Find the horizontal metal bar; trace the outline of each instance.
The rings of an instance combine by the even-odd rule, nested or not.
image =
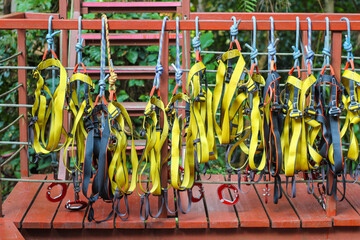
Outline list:
[[[31,143],[26,142],[10,141],[0,141],[0,145],[31,145]]]
[[[0,107],[21,107],[32,108],[33,106],[34,105],[24,104],[0,104]]]
[[[32,179],[28,179],[4,178],[0,178],[0,181],[19,182],[30,182],[49,183],[73,183],[73,181],[71,180],[50,180]],[[238,184],[238,182],[236,181],[207,181],[209,180],[204,181],[196,180],[195,183],[208,184]],[[253,182],[250,184],[272,184],[275,182],[273,181],[261,181],[257,182]],[[306,183],[309,181],[307,180],[296,180],[296,183]],[[356,181],[346,180],[347,183],[360,183],[360,181]],[[323,180],[313,180],[313,182],[323,182]],[[149,182],[149,180],[142,180],[143,183]],[[286,181],[281,181],[281,183],[286,183]],[[243,184],[247,184],[247,182],[242,182]]]
[[[238,27],[239,30],[252,30],[253,26],[251,16],[255,16],[257,20],[257,30],[271,30],[269,16],[273,16],[274,20],[274,30],[289,31],[296,31],[296,16],[300,16],[300,30],[308,30],[307,16],[312,19],[312,31],[326,30],[326,26],[325,17],[329,17],[330,21],[330,31],[346,31],[347,27],[346,22],[340,21],[341,17],[346,16],[350,20],[351,30],[356,31],[360,30],[360,14],[317,14],[311,13],[303,15],[297,14],[289,14],[279,16],[278,13],[269,15],[260,15],[256,13],[251,13],[251,15],[244,15],[244,13],[232,13],[230,15],[242,20]],[[162,27],[162,20],[109,20],[109,30],[149,30],[160,31]],[[0,19],[0,29],[48,29],[48,20],[44,19]],[[218,13],[206,13],[210,19],[202,20],[206,17],[200,17],[199,26],[199,30],[229,30],[233,23],[231,17],[224,19],[219,19]],[[52,22],[52,29],[73,30],[78,30],[78,21],[75,19],[54,19]],[[101,30],[101,19],[91,20],[84,19],[82,22],[82,29],[87,30]],[[180,30],[195,30],[195,20],[180,20]],[[170,30],[174,31],[176,28],[176,20],[169,20],[166,24],[166,30]]]

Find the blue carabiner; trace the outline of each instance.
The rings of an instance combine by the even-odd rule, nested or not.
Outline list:
[[[166,24],[166,20],[168,20],[168,18],[166,15],[163,19],[163,22],[161,31],[161,35],[159,47],[159,51],[158,56],[157,63],[155,71],[155,76],[153,84],[153,88],[154,87],[157,89],[159,89],[160,80],[160,76],[161,76],[163,72],[163,68],[161,64],[161,57],[163,41],[163,37],[165,29]]]
[[[311,37],[312,33],[311,26],[311,20],[308,16],[306,19],[308,22],[308,34],[307,32],[308,38],[308,44],[309,45],[305,46],[306,54],[306,59],[305,64],[310,67],[309,68],[310,72],[308,70],[308,75],[310,75],[312,70],[314,54],[316,54],[312,51],[311,46]]]
[[[329,19],[327,16],[325,19],[326,23],[326,27],[324,43],[324,47],[322,51],[324,59],[323,66],[323,67],[331,65],[330,64],[331,50],[330,41],[329,24]]]
[[[240,19],[237,21],[235,16],[233,16],[232,15],[231,20],[233,20],[233,24],[230,28],[231,41],[233,42],[237,39],[238,31],[238,27],[241,21],[241,19]]]
[[[201,48],[200,35],[202,33],[199,33],[199,18],[198,15],[195,19],[195,29],[196,33],[194,38],[192,40],[192,46],[193,44],[194,51],[198,51],[199,53],[201,52]]]
[[[258,54],[258,49],[256,47],[256,20],[255,16],[252,16],[253,25],[252,40],[252,45],[250,46],[249,44],[245,43],[245,47],[249,48],[251,51],[250,57],[251,61],[251,65],[255,64],[254,65],[254,67],[258,66],[258,62],[257,58]]]
[[[347,62],[353,61],[354,59],[352,50],[353,50],[352,44],[351,43],[350,26],[350,22],[348,18],[347,17],[343,17],[339,20],[343,21],[345,20],[347,24],[347,35],[345,35],[345,40],[343,44],[344,49],[347,51]]]
[[[279,39],[277,38],[274,42],[274,22],[273,17],[268,18],[270,19],[271,28],[269,38],[269,43],[267,48],[268,50],[268,69],[271,70],[271,61],[273,60],[275,65],[276,61],[276,44]]]
[[[180,46],[179,27],[179,17],[176,17],[176,59],[175,64],[172,64],[172,65],[175,70],[175,80],[177,85],[181,86],[182,84],[181,80],[182,78],[183,72],[180,65]]]
[[[299,49],[299,34],[300,30],[299,23],[299,17],[296,17],[296,39],[295,46],[292,46],[293,51],[294,50],[293,54],[294,62],[294,66],[292,67],[297,68],[299,65],[299,59],[301,56],[301,51]]]

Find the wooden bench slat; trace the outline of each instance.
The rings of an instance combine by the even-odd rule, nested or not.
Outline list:
[[[107,218],[112,210],[112,203],[108,203],[99,198],[93,205],[94,213],[94,217],[96,221],[101,221]],[[109,219],[105,221],[100,223],[96,223],[95,221],[89,222],[87,216],[84,220],[84,228],[89,229],[89,228],[96,229],[110,229],[114,228],[114,213]],[[91,185],[89,185],[89,190],[91,190]],[[89,211],[89,206],[87,211]]]
[[[196,228],[207,228],[208,226],[207,218],[206,213],[205,207],[203,199],[198,202],[192,202],[190,211],[188,213],[184,214],[178,209],[178,224],[179,228],[187,229]],[[186,211],[189,203],[188,202],[188,192],[186,191],[182,191],[178,194],[180,194],[182,206],[183,210]],[[198,187],[196,187],[192,190],[194,190],[193,195],[195,196],[199,196]]]
[[[240,227],[269,227],[270,225],[269,219],[261,202],[255,190],[252,185],[248,187],[246,184],[242,184],[242,191],[247,193],[239,193],[239,200],[235,206],[236,210],[237,210],[240,222]],[[231,176],[231,181],[237,181],[238,177],[236,175]],[[248,191],[249,187],[251,189]]]
[[[273,228],[300,228],[300,221],[286,197],[284,195],[280,200],[279,198],[278,204],[274,204],[273,199],[273,184],[269,184],[270,192],[270,196],[268,196],[268,200],[265,204],[265,198],[263,189],[265,189],[265,184],[256,184],[255,187],[260,198],[270,219],[272,229]]]
[[[13,222],[10,220],[3,218],[0,217],[0,238],[3,240],[7,240],[20,239],[18,240],[24,239],[24,238],[19,231]]]
[[[141,229],[145,228],[145,222],[141,220],[140,215],[140,203],[141,199],[135,190],[131,195],[128,196],[129,214],[129,218],[125,221],[122,220],[118,217],[116,217],[115,222],[115,226],[116,228],[125,229]],[[123,200],[121,200],[120,207],[120,211],[126,208]]]
[[[325,212],[321,206],[316,198],[311,194],[307,194],[307,185],[304,183],[296,183],[296,198],[287,198],[292,204],[300,218],[302,228],[317,228],[332,227],[332,219],[327,217]],[[282,193],[286,194],[286,188],[284,188]]]
[[[6,219],[13,222],[17,228],[21,227],[20,223],[34,199],[41,185],[41,182],[18,182],[7,198],[3,204],[3,214]],[[45,179],[47,175],[32,175],[30,178],[24,177],[24,179]]]
[[[174,216],[170,217],[169,216],[172,215],[168,213],[168,218],[153,218],[149,217],[146,223],[146,228],[155,229],[172,229],[176,228],[176,220]],[[156,214],[158,210],[158,197],[150,196],[149,199],[150,199],[150,203],[151,209],[153,214]],[[172,211],[176,210],[175,209],[174,199],[174,195],[172,190],[168,191],[168,201],[169,209]],[[164,207],[165,209],[165,204]]]
[[[47,229],[51,229],[51,222],[56,213],[57,210],[62,201],[58,202],[51,202],[47,200],[46,196],[47,192],[47,188],[51,183],[44,183],[38,194],[35,199],[32,205],[21,224],[23,228]],[[56,196],[60,194],[61,186],[52,189],[51,196]],[[53,176],[49,175],[47,179],[49,180],[53,180]]]
[[[357,184],[348,184],[347,182],[346,189],[346,199],[340,202],[337,202],[337,206],[336,210],[337,214],[333,218],[333,222],[334,226],[360,226],[360,217],[357,211],[356,211],[358,208],[360,204],[358,202],[360,198],[360,186]],[[340,193],[343,193],[342,183],[338,182],[338,188],[341,192],[337,194],[340,199],[341,197]]]
[[[204,189],[205,193],[204,193],[206,204],[207,212],[208,210],[209,226],[211,228],[238,228],[239,224],[238,218],[236,214],[233,206],[226,205],[220,202],[217,192],[217,188],[222,184],[204,184]],[[212,175],[211,181],[224,181],[224,177],[221,175]],[[224,191],[224,197],[229,198],[230,196],[228,191]],[[207,180],[208,176],[201,176],[202,180]]]
[[[70,184],[68,189],[67,194],[59,208],[55,217],[52,223],[53,228],[58,229],[82,229],[83,227],[83,222],[85,213],[87,208],[81,209],[83,210],[72,211],[65,208],[65,204],[70,200],[70,201],[74,201],[75,199],[75,194],[72,183]],[[79,196],[80,200],[87,202],[89,202],[88,201],[80,190]]]

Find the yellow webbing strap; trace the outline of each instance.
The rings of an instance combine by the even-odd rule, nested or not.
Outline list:
[[[68,140],[65,145],[66,150],[71,144],[71,151],[73,154],[75,141],[76,139],[77,155],[79,160],[77,165],[73,157],[74,166],[81,172],[80,166],[83,162],[85,157],[85,140],[87,136],[87,133],[84,127],[83,117],[91,112],[93,104],[91,96],[91,91],[95,88],[94,84],[91,79],[87,74],[79,73],[74,73],[71,77],[67,89],[69,96],[69,110],[74,115],[74,119],[70,133],[68,136]],[[87,93],[88,97],[88,100],[84,99],[80,104],[77,94],[76,89],[76,85],[78,81],[89,85]],[[66,162],[66,156],[64,153],[63,157],[64,165],[70,173],[71,172],[68,168]]]
[[[172,96],[165,111],[170,114],[171,121],[169,123],[173,122],[171,132],[171,176],[171,184],[174,189],[182,190],[191,188],[193,185],[195,177],[195,163],[194,154],[192,154],[187,157],[181,159],[182,147],[182,127],[179,122],[179,117],[175,108],[174,107],[174,103],[180,100],[189,103],[189,99],[187,95],[183,93],[179,93]],[[181,180],[180,167],[180,160],[183,164],[183,177]],[[190,148],[193,148],[193,143],[188,143],[191,145]]]
[[[32,115],[35,120],[37,118],[34,124],[34,133],[33,146],[36,153],[46,154],[53,151],[57,151],[64,147],[67,141],[67,134],[63,127],[63,112],[65,100],[67,81],[67,72],[58,59],[48,59],[39,63],[39,64],[33,73],[33,77],[37,79],[37,87],[35,91],[35,101],[32,110]],[[53,95],[44,83],[44,79],[41,75],[41,71],[52,66],[60,68],[60,81]],[[45,92],[49,95],[51,99],[47,108],[46,106],[46,97]],[[63,145],[59,146],[61,135],[65,136],[65,142]],[[46,125],[50,117],[50,128],[46,130]],[[45,139],[45,132],[48,132],[48,139]]]
[[[113,157],[109,167],[109,176],[112,188],[112,191],[114,194],[117,187],[122,194],[128,194],[132,193],[135,189],[137,185],[138,158],[135,146],[134,140],[132,123],[128,113],[124,107],[120,103],[113,101],[108,104],[109,119],[109,123],[111,127],[111,132],[116,138],[115,146],[113,146]],[[132,170],[131,183],[129,183],[129,173],[126,162],[126,157],[127,139],[125,127],[126,126],[130,127],[131,145],[131,160]]]
[[[232,108],[231,112],[231,103],[237,89],[238,84],[242,75],[244,71],[245,66],[245,62],[241,54],[241,53],[238,49],[234,49],[228,51],[222,55],[221,59],[218,60],[218,64],[219,64],[216,77],[216,85],[214,90],[213,99],[213,115],[215,130],[219,140],[220,144],[227,144],[231,142],[235,137],[231,132],[231,127],[232,117],[235,115],[234,111],[237,112],[238,108]],[[228,70],[227,67],[227,61],[238,58],[235,68],[231,76],[229,83],[224,84],[224,82],[225,76]],[[221,119],[220,126],[218,125],[215,116],[222,97],[221,108]],[[243,120],[241,117],[240,122],[237,123],[238,127],[235,127],[235,132],[239,133],[236,129],[242,126]],[[241,104],[241,100],[240,99],[238,103]],[[225,84],[225,89],[222,88]]]
[[[145,117],[143,123],[143,128],[146,129],[146,145],[143,154],[139,163],[139,167],[144,161],[144,164],[142,168],[138,170],[139,188],[144,193],[151,193],[154,195],[161,195],[161,182],[160,175],[162,162],[161,151],[163,145],[168,136],[168,123],[163,102],[158,98],[153,96],[150,99],[145,109]],[[149,161],[150,161],[150,176],[149,180],[152,185],[151,189],[148,191],[144,189],[141,182],[142,176],[146,168]],[[163,129],[157,129],[158,121],[161,119],[158,119],[156,112],[152,107],[152,105],[156,106],[164,115],[164,120]]]
[[[187,91],[190,96],[189,98],[190,102],[190,117],[189,126],[186,132],[187,136],[187,147],[192,140],[193,147],[197,154],[197,158],[200,163],[205,163],[209,161],[210,157],[210,152],[215,153],[216,151],[215,139],[211,139],[211,135],[213,135],[213,132],[211,124],[211,120],[208,119],[209,115],[207,107],[211,104],[208,95],[210,91],[205,92],[201,86],[201,82],[203,74],[205,74],[205,65],[200,61],[194,64],[191,68],[188,76],[187,85]],[[190,154],[194,154],[194,151],[190,152],[192,147],[186,149],[188,157]],[[190,93],[190,84],[192,88],[191,95]],[[209,145],[213,147],[213,149],[209,149]]]
[[[347,111],[346,119],[344,124],[341,130],[341,138],[345,137],[346,132],[349,131],[350,137],[350,142],[349,149],[347,155],[347,159],[354,161],[357,161],[359,156],[359,149],[358,140],[354,131],[354,125],[360,122],[359,110],[358,109],[359,103],[360,89],[358,85],[360,82],[360,75],[353,71],[349,70],[345,70],[342,76],[342,82],[346,90],[349,94],[348,98],[344,96],[342,100],[344,104],[344,106]],[[352,100],[350,94],[350,80],[354,81],[353,88],[352,90],[354,95],[353,94],[354,99]],[[352,101],[356,104],[353,105],[351,103]]]
[[[266,163],[266,158],[265,149],[263,145],[264,138],[262,124],[263,126],[260,110],[260,103],[259,90],[252,93],[253,96],[252,101],[252,106],[250,118],[251,132],[251,136],[248,155],[249,157],[249,165],[250,169],[262,171],[265,167]],[[259,74],[254,73],[250,79],[258,84],[265,85],[265,79]],[[258,149],[262,149],[262,155],[260,163],[256,165],[255,159],[255,155],[258,151]],[[260,145],[258,143],[260,133]],[[251,86],[252,82],[250,81],[249,85]]]

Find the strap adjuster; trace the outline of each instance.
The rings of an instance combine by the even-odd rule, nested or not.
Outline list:
[[[304,113],[309,116],[312,115],[316,115],[316,112],[314,107],[312,106],[309,107],[304,110]]]
[[[122,112],[121,111],[118,107],[115,107],[114,111],[110,113],[110,119],[114,119],[118,116],[120,116],[118,115]]]
[[[329,115],[332,116],[339,116],[341,114],[341,110],[340,108],[336,106],[336,104],[335,100],[332,100],[331,102],[331,106],[329,110]]]
[[[297,109],[293,109],[290,114],[290,117],[296,119],[298,119],[302,117],[302,112]]]
[[[259,90],[258,86],[254,81],[253,84],[248,87],[247,89],[248,93],[252,94],[253,93]]]
[[[205,96],[201,93],[195,97],[194,100],[196,102],[205,102],[206,100]]]
[[[282,110],[282,106],[278,103],[276,103],[272,106],[271,111],[280,112]]]

